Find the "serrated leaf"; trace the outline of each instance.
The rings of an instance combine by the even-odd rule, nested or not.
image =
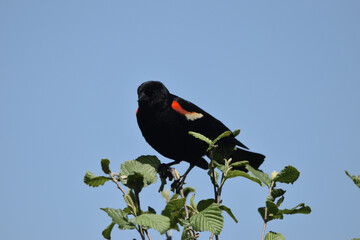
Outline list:
[[[275,199],[278,197],[279,197],[285,194],[286,191],[282,189],[278,188],[280,189],[277,189],[273,188],[271,192],[271,196]]]
[[[285,240],[285,238],[282,234],[273,232],[270,231],[267,235],[266,233],[265,240]]]
[[[230,171],[229,171],[225,177],[225,179],[228,179],[236,177],[243,177],[248,179],[260,185],[261,187],[262,185],[261,181],[257,178],[252,176],[249,174],[239,170],[232,170]]]
[[[188,134],[192,135],[192,136],[205,142],[209,145],[213,142],[210,140],[210,139],[199,133],[194,132],[190,131],[189,130]]]
[[[145,187],[156,182],[157,180],[157,174],[156,170],[152,165],[138,161],[134,160],[130,160],[125,162],[121,165],[120,180],[124,185],[129,187],[136,186],[140,186],[141,184],[133,181],[136,181],[134,180],[142,181],[143,187]],[[131,179],[131,182],[128,182],[129,178]],[[129,177],[132,176],[134,177]],[[141,178],[142,175],[142,180]]]
[[[160,215],[154,214],[143,214],[141,215],[136,217],[130,220],[132,222],[141,226],[148,228],[152,228],[158,231],[162,234],[166,232],[170,227],[170,220],[168,217]]]
[[[346,175],[351,179],[352,179],[355,184],[360,188],[360,175],[357,176],[353,175],[355,176],[350,175],[347,171],[345,171]]]
[[[143,155],[139,157],[134,161],[137,161],[143,164],[148,164],[152,166],[153,168],[157,169],[161,163],[160,161],[156,156],[152,155]]]
[[[186,200],[185,198],[181,198],[179,199],[175,199],[170,201],[166,204],[165,208],[162,212],[162,215],[169,217],[170,217],[173,212],[181,210],[184,206]]]
[[[279,210],[277,214],[275,214],[269,215],[268,213],[267,219],[266,221],[270,221],[276,219],[283,219],[283,215],[281,214],[279,214]],[[265,222],[265,208],[266,207],[260,207],[262,208],[258,208],[258,211],[261,216]]]
[[[129,222],[127,215],[120,209],[106,208],[101,208],[101,210],[105,211],[112,219],[112,221],[120,227],[118,228],[123,230],[127,229],[134,229],[135,227],[135,225],[131,222]]]
[[[288,165],[290,166],[286,166],[280,173],[279,172],[273,180],[275,182],[289,183],[293,184],[298,178],[300,174],[300,173],[295,167]]]
[[[84,177],[84,183],[92,187],[96,187],[106,184],[104,183],[110,180],[110,178],[109,177],[101,176],[97,176],[92,173],[93,172],[87,171]]]
[[[238,223],[238,221],[232,212],[230,208],[226,207],[225,205],[221,205],[220,208],[221,209],[229,214],[230,217],[237,223]]]
[[[130,188],[134,190],[135,193],[139,193],[142,189],[144,186],[144,176],[140,173],[135,173],[128,176],[127,175],[127,180],[125,185]]]
[[[111,172],[110,167],[109,169],[110,160],[108,159],[101,159],[101,165],[102,169],[105,174],[110,174]]]
[[[201,200],[197,205],[197,208],[199,212],[202,211],[207,208],[215,202],[214,199],[203,199],[205,200]]]
[[[280,214],[285,214],[289,215],[294,214],[307,214],[311,213],[311,208],[303,203],[299,204],[291,209],[281,209],[277,212]]]
[[[272,181],[268,174],[265,173],[260,171],[253,168],[250,165],[246,165],[246,169],[253,175],[257,178],[263,183],[270,188],[271,182]]]
[[[190,218],[190,223],[196,231],[207,231],[212,232],[216,235],[218,235],[221,233],[223,226],[223,220],[222,211],[216,203],[213,203],[204,209]],[[199,208],[200,202],[198,205],[198,210]]]
[[[110,240],[111,238],[111,233],[113,228],[115,224],[113,221],[112,223],[103,230],[102,234],[104,238]]]

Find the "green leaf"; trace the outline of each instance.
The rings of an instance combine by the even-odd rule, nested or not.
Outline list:
[[[115,224],[113,221],[112,223],[103,230],[102,234],[104,238],[110,240],[111,238],[111,233],[113,228]]]
[[[152,228],[158,231],[162,234],[166,232],[170,227],[170,220],[168,217],[160,215],[154,214],[143,214],[141,215],[136,217],[130,220],[132,222],[141,226],[148,228]]]
[[[231,131],[225,131],[212,141],[211,145],[214,146],[217,142],[223,138],[230,136],[232,133]]]
[[[266,233],[265,240],[285,240],[285,238],[282,234],[273,232],[270,231],[267,235]]]
[[[194,194],[196,192],[195,188],[189,187],[185,187],[183,190],[184,197],[187,198],[188,195],[193,192]]]
[[[220,171],[224,172],[225,170],[225,166],[224,165],[217,162],[218,161],[213,161],[215,167],[219,169]],[[210,167],[209,168],[210,170]]]
[[[360,188],[360,175],[357,176],[353,175],[355,176],[350,175],[347,171],[345,171],[346,175],[351,178],[356,185]]]
[[[238,223],[238,221],[232,212],[230,208],[226,207],[225,205],[221,205],[220,208],[221,209],[229,214],[230,217],[237,223]]]
[[[207,231],[212,232],[217,235],[221,233],[223,226],[223,220],[222,211],[216,203],[212,203],[212,204],[205,208],[200,211],[196,214],[190,218],[190,223],[196,231]],[[199,211],[199,206],[201,202],[198,205],[198,209]],[[206,205],[205,203],[204,206]]]
[[[230,164],[231,166],[235,168],[236,167],[243,167],[249,164],[249,162],[247,161],[237,161],[239,162],[234,162]]]
[[[249,165],[246,165],[246,169],[250,172],[263,183],[270,188],[271,182],[272,181],[268,174],[265,173],[258,170],[256,170]]]
[[[139,157],[134,161],[137,161],[143,164],[148,164],[152,166],[153,168],[157,169],[161,163],[159,159],[155,156],[151,155],[144,155]]]
[[[127,178],[127,181],[125,185],[130,188],[133,189],[136,194],[140,192],[144,186],[144,176],[140,173],[135,173],[131,175],[130,174]]]
[[[241,129],[237,129],[234,131],[233,132],[234,137],[236,137],[238,134],[239,136],[240,130]]]
[[[232,170],[230,171],[229,171],[225,177],[225,179],[229,179],[231,178],[238,177],[238,176],[246,178],[260,185],[261,187],[262,185],[261,181],[257,178],[252,176],[249,174],[239,170]]]
[[[275,200],[278,196],[279,197],[285,194],[286,191],[282,189],[277,189],[273,188],[271,192],[271,195]]]
[[[168,189],[166,190],[161,191],[161,195],[162,195],[166,202],[169,202],[170,199],[169,194],[169,190]]]
[[[197,205],[197,208],[199,212],[202,211],[214,203],[215,203],[214,199],[203,199],[205,200],[201,200]]]
[[[110,160],[108,159],[101,159],[101,165],[102,169],[105,174],[110,174],[111,172],[110,167],[109,169]]]
[[[149,213],[156,214],[156,210],[149,206],[148,207],[148,211]]]
[[[128,207],[131,211],[134,216],[138,215],[137,214],[137,208],[134,202],[132,196],[131,198],[130,194],[126,194],[125,196],[124,194],[124,199],[127,204]]]
[[[122,165],[121,163],[120,181],[126,186],[130,188],[134,187],[132,186],[137,186],[137,187],[141,186],[145,187],[156,182],[157,180],[157,174],[156,170],[152,165],[148,163],[144,163],[141,161],[133,160],[132,160],[124,162]],[[138,182],[136,181],[142,181],[142,185]],[[142,158],[144,162],[146,158]],[[131,182],[128,182],[130,178]]]
[[[280,206],[283,202],[284,200],[284,196],[283,196],[279,198],[276,204],[279,208]]]
[[[170,199],[171,200],[178,199],[180,195],[181,194],[176,193],[175,194],[174,193]]]
[[[205,142],[209,145],[213,142],[210,140],[210,139],[199,133],[194,132],[190,131],[189,130],[188,134],[192,135],[192,136],[201,140]]]
[[[268,212],[267,221],[270,221],[276,219],[283,219],[283,215],[278,213],[276,214],[271,214],[270,216]],[[261,216],[265,222],[265,207],[260,207],[262,208],[258,208],[258,211]]]
[[[113,222],[119,225],[119,229],[125,230],[126,229],[134,229],[135,227],[135,226],[131,221],[130,223],[127,216],[121,209],[105,208],[101,208],[101,210],[105,211],[112,219]]]
[[[294,214],[307,214],[311,213],[311,208],[303,203],[299,204],[291,209],[281,209],[277,212],[280,214],[285,214],[289,215]]]
[[[106,184],[104,183],[110,180],[110,178],[109,177],[101,176],[97,176],[92,173],[89,171],[87,171],[84,177],[84,183],[92,187],[96,187]]]
[[[275,182],[289,183],[293,184],[298,178],[300,174],[300,173],[295,167],[291,166],[286,166],[281,172],[276,175],[276,177],[272,180]]]
[[[193,194],[190,199],[190,205],[193,209],[197,209],[197,205],[196,205],[194,200],[195,196],[195,194]]]
[[[169,201],[165,207],[166,208],[162,211],[162,215],[169,217],[170,217],[172,213],[181,210],[183,208],[186,200],[185,198],[179,198],[181,199],[176,199]]]
[[[277,206],[274,202],[270,201],[266,201],[266,205],[268,210],[267,213],[270,216],[272,216],[278,213],[279,210]]]
[[[215,176],[215,183],[212,184],[215,184],[217,187],[218,185],[219,173],[218,172],[214,170]],[[213,172],[210,168],[208,171],[208,175],[210,176],[212,182],[213,178],[212,175],[213,177]]]

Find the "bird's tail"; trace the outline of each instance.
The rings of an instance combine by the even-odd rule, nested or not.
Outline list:
[[[239,148],[235,148],[237,149],[231,154],[232,162],[247,161],[248,161],[250,166],[256,169],[258,169],[263,162],[264,162],[265,156],[261,154],[244,150]],[[247,172],[246,168],[244,167],[235,167],[234,169],[243,171]]]

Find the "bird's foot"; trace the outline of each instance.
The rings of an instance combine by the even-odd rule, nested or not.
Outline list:
[[[173,180],[175,181],[171,184],[171,188],[176,190],[176,193],[180,193],[180,191],[183,187],[183,186],[185,183],[185,176],[181,176],[179,179]]]
[[[157,168],[157,172],[158,172],[161,179],[165,179],[165,181],[168,177],[170,181],[173,179],[173,176],[171,172],[171,167],[167,164],[160,164]]]

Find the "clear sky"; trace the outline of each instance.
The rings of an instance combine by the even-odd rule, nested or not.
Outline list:
[[[301,173],[299,180],[292,186],[282,186],[288,190],[283,206],[290,208],[303,201],[314,210],[310,215],[285,216],[285,220],[269,222],[267,230],[280,232],[289,240],[312,239],[348,239],[359,237],[360,191],[345,174],[344,169],[355,175],[360,175],[359,145],[360,141],[360,2],[356,0],[337,1],[333,0],[277,1],[220,1],[206,0],[158,1],[100,0],[60,1],[0,1],[0,186],[1,190],[0,239],[89,239],[101,239],[101,232],[111,220],[99,207],[123,208],[122,195],[111,182],[97,189],[90,188],[82,182],[86,169],[101,175],[100,158],[110,158],[112,169],[118,169],[121,163],[144,154],[156,154],[164,163],[169,161],[157,153],[145,142],[136,123],[137,87],[146,80],[161,80],[171,92],[195,103],[219,119],[231,129],[241,128],[239,139],[252,150],[263,153],[267,156],[262,168],[266,172],[278,171],[287,165],[294,165]],[[224,204],[232,208],[240,223],[234,223],[227,215],[221,239],[261,239],[262,221],[256,209],[263,205],[268,191],[245,179],[234,179],[227,184],[223,193]],[[196,200],[214,196],[206,172],[195,168],[187,179],[188,184],[198,189]],[[158,183],[142,191],[143,206],[151,205],[160,213],[163,205]],[[113,239],[127,239],[138,238],[137,232],[113,230]],[[189,166],[186,162],[176,167],[181,173]],[[165,239],[151,230],[152,239]],[[208,239],[209,233],[204,233],[199,239]]]

